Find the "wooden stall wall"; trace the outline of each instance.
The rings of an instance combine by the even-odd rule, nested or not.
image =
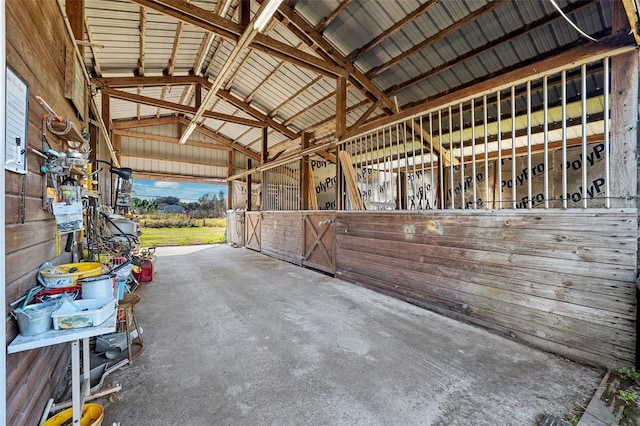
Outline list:
[[[479,325],[568,358],[614,368],[635,363],[636,297],[635,293],[637,218],[636,209],[586,209],[537,211],[437,212],[338,212],[335,225],[336,243],[336,276],[400,298],[444,315]]]
[[[28,145],[38,149],[42,148],[41,135],[43,110],[34,97],[41,96],[61,115],[73,118],[78,114],[64,95],[65,58],[70,41],[56,1],[40,1],[6,0],[6,53],[7,65],[25,81],[29,90]],[[43,162],[41,158],[29,152],[27,162],[28,170],[25,183],[22,175],[5,171],[5,206],[6,264],[5,289],[7,302],[14,300],[36,284],[36,276],[39,265],[47,261],[57,264],[71,261],[70,253],[64,253],[57,257],[54,233],[54,220],[51,214],[42,209],[42,189],[43,177],[39,170]],[[7,355],[7,425],[32,425],[38,423],[44,409],[68,363],[68,345],[58,345],[52,347]],[[18,334],[16,321],[8,315],[5,319],[5,336],[7,344]],[[60,149],[62,142],[49,134],[53,149]],[[82,123],[78,120],[73,120],[78,128]]]
[[[263,212],[260,225],[261,241],[261,252],[269,256],[298,265],[302,265],[302,216],[302,212],[297,211],[275,212]]]

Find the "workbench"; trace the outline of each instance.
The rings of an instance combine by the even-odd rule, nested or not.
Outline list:
[[[104,322],[97,326],[63,330],[51,330],[41,334],[30,336],[19,335],[8,345],[7,350],[10,354],[63,343],[71,343],[72,376],[72,396],[73,426],[79,426],[84,401],[90,394],[90,357],[89,342],[91,337],[107,334],[115,331],[117,308],[112,315]],[[80,340],[82,340],[83,348],[82,366],[83,370],[83,381],[81,387],[80,378]]]

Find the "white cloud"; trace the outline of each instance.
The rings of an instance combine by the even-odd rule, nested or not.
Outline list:
[[[154,188],[169,189],[179,189],[181,185],[177,182],[156,181],[154,184]]]

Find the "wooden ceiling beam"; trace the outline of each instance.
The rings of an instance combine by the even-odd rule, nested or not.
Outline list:
[[[384,91],[386,94],[391,96],[411,86],[419,83],[427,79],[444,71],[476,57],[488,51],[493,50],[504,44],[512,42],[516,38],[525,36],[530,33],[546,26],[557,20],[563,19],[561,14],[554,10],[553,12],[493,40],[466,53],[410,79],[406,81],[390,87]],[[568,15],[576,13],[586,8],[591,7],[594,3],[587,2],[585,3],[576,3],[568,5],[563,12]]]
[[[409,14],[363,46],[350,53],[346,58],[348,62],[353,63],[360,56],[369,51],[379,44],[404,27],[412,22],[420,16],[426,13],[442,0],[429,0],[410,13]]]
[[[134,173],[134,178],[142,180],[150,180],[173,181],[190,182],[203,183],[226,184],[227,180],[224,178],[215,178],[200,176],[193,176],[189,175],[161,173],[144,171],[137,171],[137,169]]]
[[[291,130],[284,125],[274,120],[273,118],[266,115],[242,100],[232,95],[229,91],[219,90],[218,92],[218,96],[246,112],[259,120],[265,122],[267,126],[271,127],[291,139],[295,139],[299,137],[299,134]]]
[[[180,163],[184,164],[205,166],[216,167],[222,167],[226,168],[227,166],[226,162],[223,164],[217,164],[207,163],[203,161],[195,160],[183,161],[173,158],[158,156],[147,156],[141,157],[143,156],[129,155],[123,154],[122,156],[123,158],[134,159],[148,160],[157,161],[162,161],[174,163]]]
[[[360,90],[373,102],[380,99],[387,114],[392,114],[395,110],[395,103],[387,96],[368,78],[351,64],[347,62],[345,57],[341,54],[326,40],[291,7],[283,3],[276,14],[276,18],[296,34],[301,40],[311,47],[325,60],[334,62],[339,66],[344,68],[349,74],[349,81]]]
[[[115,134],[126,137],[149,140],[160,142],[175,144],[179,144],[179,138],[175,138],[166,136],[150,134],[128,130],[113,130],[113,134]],[[219,144],[220,145],[190,140],[185,145],[202,148],[213,149],[227,151],[232,149],[229,145]]]
[[[172,116],[168,116],[157,118],[148,118],[137,120],[131,120],[117,121],[112,123],[111,129],[116,130],[123,130],[144,127],[155,126],[167,124],[174,124],[180,122],[179,117],[174,115],[170,115]]]
[[[630,27],[637,45],[640,45],[640,28],[639,15],[640,11],[637,9],[638,5],[637,1],[631,0],[622,0],[622,3],[629,21]]]
[[[258,160],[260,159],[260,154],[253,151],[246,147],[241,145],[237,142],[224,136],[214,132],[206,127],[201,126],[197,126],[194,131],[211,138],[221,143],[230,147],[235,150],[240,152],[250,158]],[[179,117],[180,123],[186,126],[191,121],[183,117]]]
[[[94,40],[92,32],[89,23],[88,18],[85,17],[85,31],[86,31],[92,56],[92,60],[94,68],[94,74],[98,77],[102,77],[102,72],[97,53],[97,49]]]
[[[134,102],[184,113],[191,114],[196,114],[196,108],[176,103],[165,101],[149,97],[116,90],[109,88],[103,88],[102,91],[111,97],[127,101]],[[266,123],[253,120],[207,110],[203,112],[202,116],[208,118],[223,121],[228,121],[243,125],[254,127],[264,127]]]
[[[443,39],[449,35],[454,33],[484,15],[493,11],[504,4],[508,0],[493,0],[469,14],[462,19],[443,29],[437,32],[432,36],[419,43],[383,64],[368,71],[365,75],[369,78],[373,78],[409,57],[426,48],[436,42]]]
[[[497,75],[492,78],[483,78],[473,85],[462,88],[414,106],[403,111],[397,116],[384,117],[365,124],[355,132],[348,132],[347,138],[365,132],[370,131],[408,117],[441,107],[450,103],[484,92],[493,92],[509,84],[517,84],[537,76],[559,72],[559,69],[568,65],[578,66],[582,63],[586,63],[593,57],[607,53],[612,57],[635,48],[635,40],[627,34],[623,34],[600,39],[599,43],[581,44],[571,49],[563,48],[561,53],[527,65],[526,67],[518,66],[518,68],[508,72]]]
[[[136,72],[138,76],[144,76],[145,66],[145,57],[146,49],[145,44],[146,34],[147,12],[146,8],[141,6],[140,9],[140,14],[139,37],[139,53],[138,66]]]
[[[274,117],[281,109],[294,99],[295,99],[315,85],[325,77],[319,76],[301,88],[296,92],[273,109],[269,114],[270,117]]]
[[[166,76],[150,77],[127,77],[97,78],[92,80],[97,87],[101,89],[118,88],[126,88],[140,86],[150,87],[168,85],[183,85],[200,83],[204,88],[211,89],[211,84],[206,78],[198,76]],[[295,139],[299,137],[297,133],[289,129],[284,125],[276,121],[271,117],[264,114],[240,99],[234,96],[227,90],[219,90],[217,94],[220,98],[230,103],[263,123],[259,126],[265,125],[269,126],[291,139]],[[190,110],[180,112],[190,113],[195,108],[179,104],[171,104],[181,106]],[[125,97],[130,94],[123,92]]]
[[[108,87],[113,88],[128,88],[140,86],[149,87],[158,87],[180,85],[189,85],[208,81],[202,77],[192,76],[166,76],[144,76],[122,77],[104,77],[92,78],[92,81],[99,89]]]
[[[343,0],[337,8],[331,12],[328,16],[324,18],[315,26],[315,30],[321,34],[324,32],[324,31],[338,15],[344,11],[353,0]]]
[[[157,11],[205,30],[217,34],[234,42],[238,43],[245,30],[244,26],[235,23],[206,10],[180,0],[129,0],[135,3]],[[308,69],[317,73],[335,77],[345,75],[344,69],[324,60],[284,43],[262,34],[256,34],[247,47],[258,50]]]

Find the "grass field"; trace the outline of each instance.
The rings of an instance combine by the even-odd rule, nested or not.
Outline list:
[[[225,236],[226,222],[226,218],[206,219],[198,219],[193,221],[195,226],[187,227],[173,227],[159,228],[145,227],[145,218],[139,218],[141,229],[140,243],[141,247],[168,246],[194,245],[223,243],[226,241]]]

